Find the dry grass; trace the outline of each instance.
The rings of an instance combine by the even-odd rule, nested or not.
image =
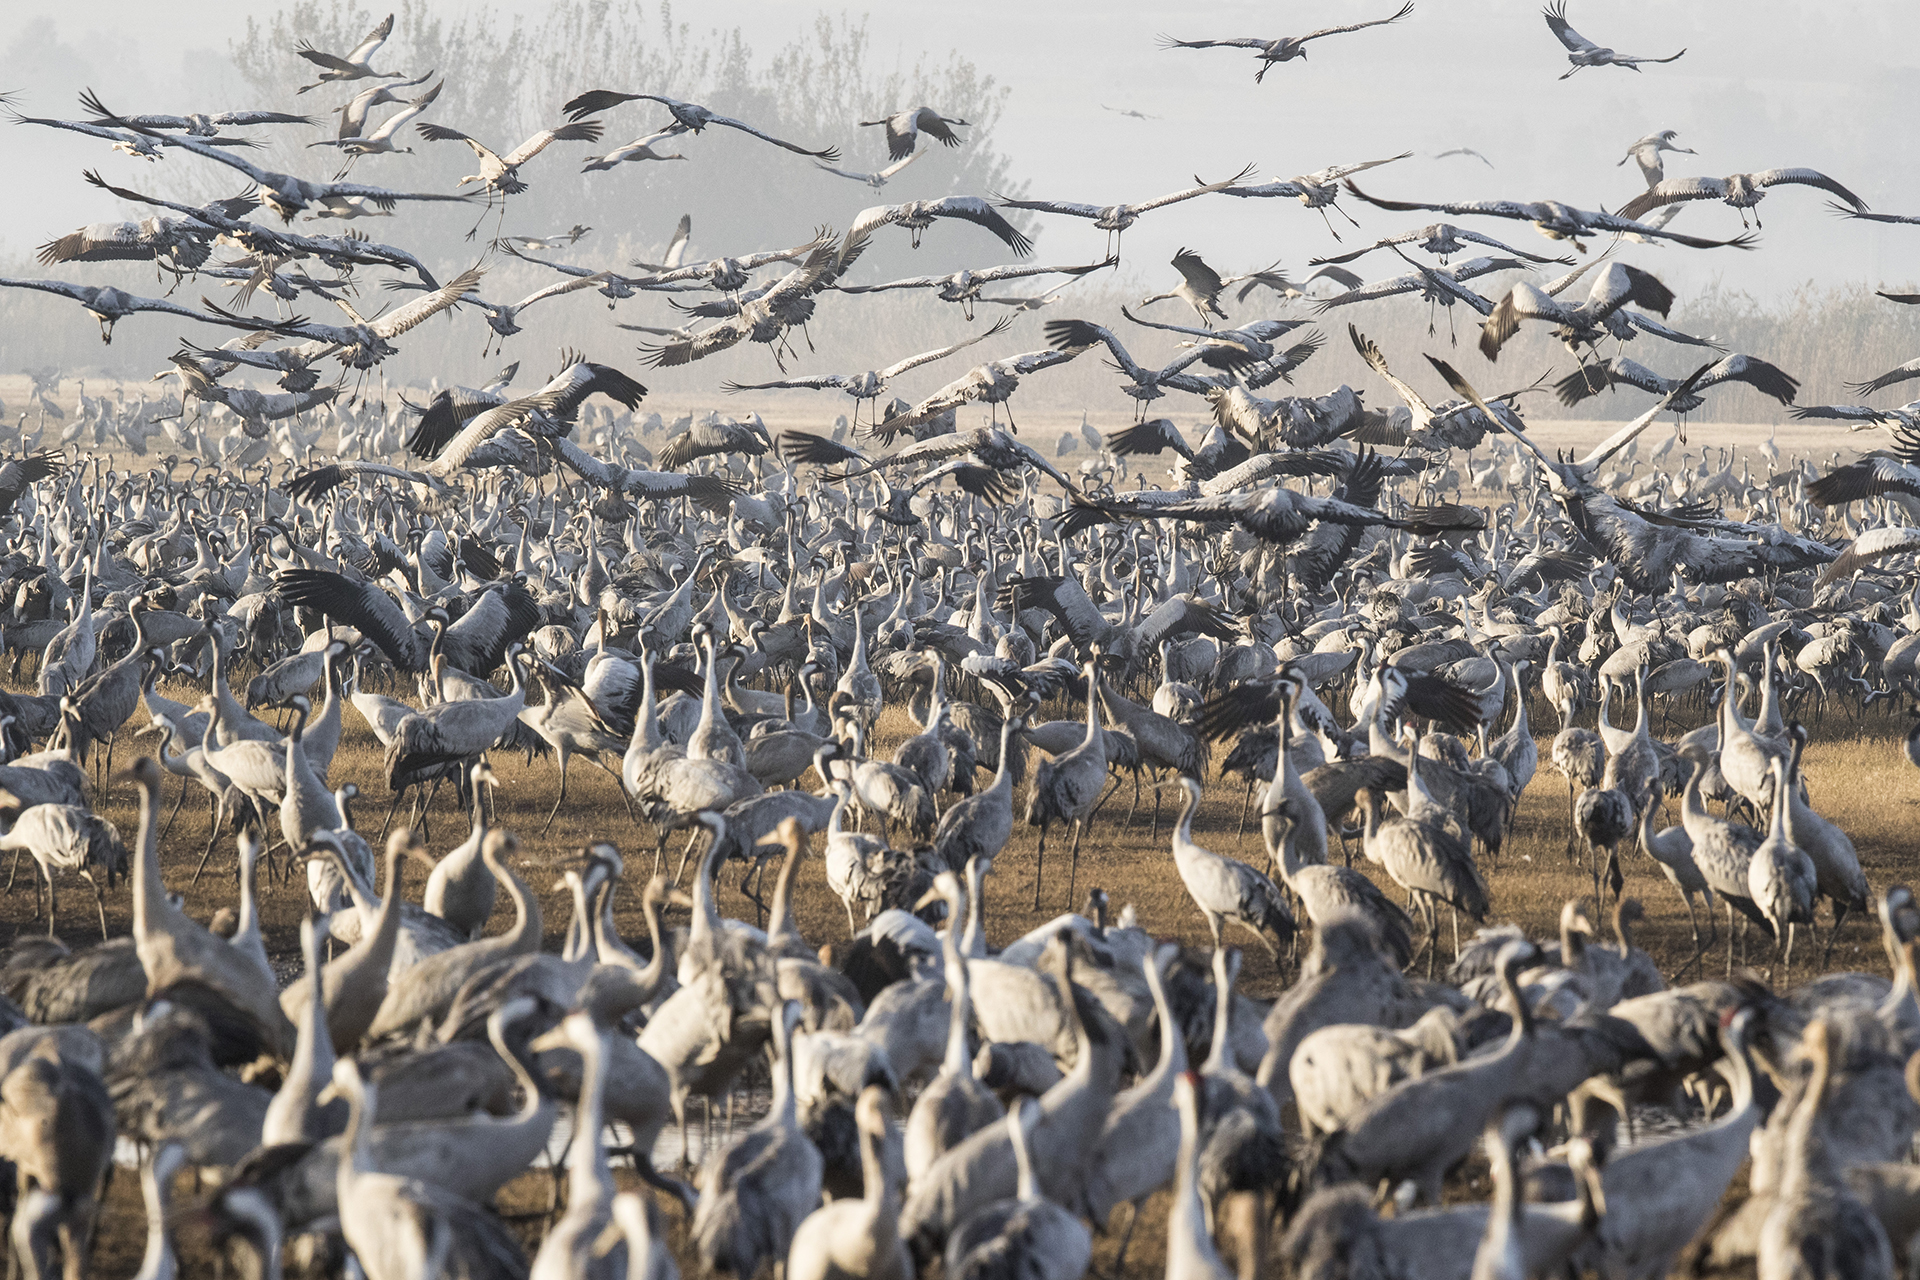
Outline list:
[[[1856,723],[1835,711],[1817,729],[1807,764],[1815,805],[1849,829],[1877,891],[1909,874],[1906,855],[1920,834],[1911,776],[1898,748],[1904,722],[1874,714]],[[552,762],[501,756],[494,765],[504,784],[497,796],[499,821],[523,838],[521,873],[540,894],[549,938],[556,944],[570,908],[556,885],[559,866],[588,840],[609,839],[625,849],[634,877],[645,877],[653,835],[629,822],[613,780],[594,767],[575,763],[567,805],[544,836],[538,831],[556,790]],[[1147,931],[1191,945],[1206,945],[1205,926],[1174,874],[1167,834],[1175,799],[1164,804],[1159,839],[1149,839],[1150,792],[1142,790],[1142,814],[1123,830],[1130,788],[1111,798],[1081,851],[1077,895],[1093,884],[1107,888],[1116,908],[1131,903]],[[1588,891],[1586,871],[1564,859],[1565,803],[1562,780],[1544,764],[1522,803],[1498,869],[1489,869],[1494,922],[1514,921],[1537,935],[1553,930],[1560,904]],[[1032,911],[1035,832],[1021,826],[989,881],[989,937],[1001,945],[1067,908],[1065,841],[1049,859],[1040,912]],[[233,900],[233,841],[223,836],[198,887],[189,885],[207,835],[205,805],[191,794],[161,849],[168,887],[188,894],[188,909],[202,920]],[[1670,976],[1690,959],[1691,945],[1676,894],[1637,852],[1624,858],[1629,893],[1643,898],[1650,916],[1636,937]],[[144,1236],[136,1179],[123,1173],[114,1183],[99,1243],[98,1275],[129,1276],[137,1268]],[[377,745],[351,710],[333,780],[357,782],[366,794],[356,818],[364,831],[378,828],[386,795]],[[1265,865],[1256,828],[1236,841],[1239,786],[1216,777],[1195,828],[1203,845]],[[303,874],[263,889],[262,912],[268,947],[277,956],[292,956],[306,900]],[[814,870],[800,875],[795,908],[807,937],[823,944],[844,936],[845,914]],[[1159,1274],[1164,1254],[1164,1206],[1151,1202],[1129,1253],[1128,1275]],[[1871,922],[1849,923],[1834,953],[1833,967],[1884,972],[1885,963]],[[1270,998],[1284,988],[1293,961],[1283,954],[1278,969],[1258,945],[1248,950],[1242,981],[1249,993]],[[65,885],[61,932],[81,944],[90,940],[94,924],[84,884]],[[7,937],[39,928],[25,879],[0,904],[0,927]],[[433,849],[446,849],[464,838],[468,822],[443,795],[430,819]],[[104,808],[131,841],[137,825],[134,788],[122,780],[113,784]],[[532,1174],[509,1189],[509,1210],[543,1206],[550,1186],[544,1174]],[[718,895],[722,912],[753,920],[753,905],[737,893],[737,874],[729,871]],[[117,934],[130,928],[130,899],[123,888],[108,899],[109,927]],[[881,749],[888,751],[901,734],[904,715],[892,711],[882,720]],[[629,893],[618,916],[624,932],[639,936],[644,928]],[[152,740],[116,742],[115,771]],[[1095,1251],[1103,1275],[1116,1242],[1107,1238]],[[1811,977],[1808,948],[1794,971],[1796,981]],[[510,916],[504,899],[493,924],[502,928]],[[197,1247],[189,1237],[182,1243],[190,1261]],[[1073,715],[1072,707],[1052,707],[1054,715]]]

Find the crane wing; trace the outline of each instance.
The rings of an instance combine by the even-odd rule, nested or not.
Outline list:
[[[397,671],[413,674],[426,670],[426,646],[394,598],[371,583],[356,583],[339,574],[325,570],[298,568],[282,570],[275,577],[275,585],[283,600],[292,605],[314,609],[330,619],[354,628],[380,648]]]
[[[503,163],[510,168],[530,160],[556,141],[599,141],[605,128],[601,121],[583,120],[539,132],[529,138],[504,157]]]
[[[370,30],[366,37],[346,56],[350,63],[365,64],[390,36],[393,29],[394,15],[389,14],[383,21]]]
[[[887,367],[879,372],[882,378],[890,379],[913,368],[938,360],[1005,332],[1011,325],[1011,316],[1001,319],[987,330],[977,335],[942,348],[914,355]]]
[[[1332,35],[1353,32],[1376,26],[1393,23],[1410,15],[1414,8],[1413,0],[1408,0],[1399,10],[1385,18],[1320,29],[1297,38],[1296,43],[1303,43],[1310,40]]]
[[[1543,16],[1551,31],[1570,53],[1588,53],[1596,51],[1599,47],[1582,36],[1570,26],[1565,17],[1566,0],[1554,0],[1543,11]]]

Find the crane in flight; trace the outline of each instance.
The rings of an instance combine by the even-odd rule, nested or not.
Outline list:
[[[390,13],[383,21],[373,28],[361,42],[344,56],[323,52],[304,39],[296,50],[297,55],[322,68],[315,83],[298,87],[297,93],[303,94],[324,84],[370,78],[379,79],[404,79],[404,73],[379,73],[372,68],[371,60],[392,33],[395,16]]]
[[[714,112],[704,106],[654,94],[628,94],[615,91],[597,90],[579,95],[562,105],[570,120],[579,121],[584,117],[629,101],[650,100],[666,106],[677,124],[698,134],[711,124],[732,128],[794,153],[813,157],[832,163],[840,158],[839,148],[831,146],[816,151],[777,138],[743,122]]]
[[[924,147],[876,172],[858,172],[845,170],[828,163],[816,161],[816,168],[861,183],[877,190],[885,186],[888,181],[904,169],[926,154]]]
[[[1668,151],[1687,154],[1698,154],[1691,149],[1679,146],[1676,141],[1678,131],[1669,129],[1647,134],[1631,145],[1616,167],[1623,166],[1630,160],[1636,162],[1649,188],[1664,180],[1664,164],[1660,153]]]
[[[1688,51],[1684,48],[1669,57],[1659,58],[1622,54],[1610,48],[1600,46],[1580,35],[1566,20],[1566,0],[1554,0],[1542,12],[1548,27],[1567,50],[1571,69],[1558,78],[1564,81],[1583,68],[1610,65],[1623,67],[1638,72],[1641,63],[1669,63],[1676,60]]]
[[[1231,190],[1252,171],[1254,165],[1249,165],[1224,182],[1205,184],[1196,179],[1196,186],[1136,204],[1119,203],[1103,207],[1071,202],[999,199],[1001,207],[1022,209],[1092,220],[1095,228],[1109,233],[1108,252],[1114,252],[1114,237],[1122,234],[1147,212],[1208,194]]]
[[[757,384],[745,384],[734,381],[723,382],[722,387],[728,393],[755,390],[809,389],[814,390],[838,389],[855,399],[853,426],[857,431],[859,405],[864,401],[877,408],[877,400],[886,393],[893,379],[914,368],[937,361],[975,344],[1003,333],[1011,324],[1011,316],[1000,320],[984,332],[944,347],[910,356],[881,369],[849,374],[823,374],[781,379]]]
[[[1616,214],[1584,210],[1556,201],[1525,202],[1497,200],[1434,203],[1388,200],[1368,195],[1347,178],[1345,188],[1358,199],[1377,207],[1398,212],[1423,211],[1459,216],[1473,215],[1499,217],[1531,222],[1540,233],[1550,239],[1571,241],[1578,252],[1586,252],[1581,240],[1607,233],[1622,234],[1632,233],[1669,240],[1691,247],[1703,249],[1722,247],[1754,248],[1755,238],[1749,233],[1729,240],[1713,240],[1669,231]]]
[[[148,134],[170,131],[180,131],[209,140],[217,139],[240,145],[255,145],[250,141],[222,138],[220,129],[230,127],[247,127],[272,124],[292,124],[315,125],[319,120],[311,116],[269,111],[242,111],[180,115],[153,114],[123,115],[110,111],[93,90],[87,89],[79,96],[82,107],[94,115],[96,124]]]
[[[952,132],[951,125],[970,126],[970,122],[959,118],[943,116],[932,108],[924,105],[875,120],[859,122],[861,127],[884,127],[890,160],[899,161],[913,155],[919,135],[923,132],[950,148],[961,146],[962,139]]]
[[[1415,7],[1409,0],[1397,12],[1385,18],[1320,29],[1300,36],[1285,36],[1274,39],[1251,37],[1193,40],[1182,40],[1163,35],[1159,40],[1163,49],[1231,47],[1256,50],[1261,65],[1255,76],[1255,83],[1261,83],[1273,64],[1306,58],[1308,42],[1333,35],[1355,32],[1371,27],[1394,23],[1410,15]]]
[[[291,325],[306,323],[301,317],[280,321],[216,311],[212,314],[194,310],[170,301],[130,295],[114,287],[83,285],[65,281],[0,277],[0,287],[29,289],[63,296],[77,302],[100,322],[103,344],[111,344],[113,327],[121,320],[139,312],[160,312],[204,322],[251,330],[265,329],[282,330]]]
[[[1748,209],[1754,209],[1754,227],[1760,227],[1757,207],[1769,187],[1785,184],[1806,185],[1820,188],[1840,197],[1856,215],[1867,213],[1867,204],[1839,182],[1817,171],[1806,168],[1777,168],[1763,171],[1733,174],[1723,178],[1703,177],[1676,178],[1660,181],[1621,207],[1619,217],[1637,219],[1659,207],[1693,200],[1718,199],[1740,211],[1744,228]]]

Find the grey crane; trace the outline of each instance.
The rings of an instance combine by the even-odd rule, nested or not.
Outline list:
[[[1192,839],[1192,824],[1200,806],[1203,789],[1197,778],[1182,773],[1177,780],[1187,796],[1185,807],[1175,825],[1172,841],[1178,875],[1205,919],[1217,950],[1221,945],[1222,924],[1231,920],[1254,934],[1277,960],[1277,943],[1290,942],[1297,926],[1273,882],[1250,865],[1207,851]]]
[[[403,109],[384,120],[372,133],[361,133],[309,143],[309,147],[334,146],[348,158],[336,175],[336,180],[343,179],[350,170],[354,161],[364,155],[381,154],[412,153],[412,147],[400,147],[395,140],[405,126],[427,110],[437,99],[444,84],[444,80],[424,94],[404,101]]]
[[[1665,239],[1693,248],[1707,249],[1721,247],[1753,248],[1754,240],[1748,232],[1729,240],[1716,240],[1677,233],[1614,214],[1584,210],[1556,201],[1521,202],[1500,200],[1441,203],[1392,201],[1368,195],[1347,178],[1345,188],[1357,198],[1375,206],[1397,212],[1438,212],[1454,216],[1481,215],[1531,222],[1540,233],[1550,239],[1571,241],[1577,249],[1583,249],[1582,239],[1607,233],[1634,234],[1651,239]]]
[[[1249,165],[1229,179],[1218,183],[1199,183],[1195,186],[1139,203],[1098,206],[1068,202],[1000,199],[1000,206],[1069,216],[1091,220],[1096,228],[1108,233],[1108,248],[1112,251],[1114,237],[1121,235],[1147,212],[1204,195],[1226,190],[1235,186],[1254,168]]]
[[[1696,177],[1662,180],[1622,206],[1618,213],[1622,218],[1637,219],[1661,206],[1700,199],[1718,199],[1740,211],[1745,227],[1747,210],[1754,209],[1754,227],[1761,226],[1756,208],[1770,187],[1783,184],[1806,185],[1825,190],[1843,199],[1855,215],[1867,213],[1866,203],[1836,180],[1816,170],[1790,167],[1730,175],[1724,178]]]
[[[883,127],[890,159],[898,162],[913,153],[919,136],[923,132],[949,148],[960,147],[962,140],[949,126],[955,125],[968,126],[970,122],[960,118],[943,116],[931,107],[925,105],[891,114],[880,119],[860,122],[860,127]]]
[[[677,125],[635,139],[603,155],[587,157],[582,172],[606,171],[624,162],[669,161],[687,161],[688,157],[679,153],[662,153],[655,150],[655,145],[687,131]],[[545,243],[528,247],[542,248],[553,247]]]
[[[1673,391],[1681,379],[1662,376],[1631,359],[1617,356],[1605,362],[1585,364],[1554,385],[1556,394],[1563,405],[1571,406],[1610,388],[1625,384],[1662,396]],[[1736,352],[1715,363],[1695,382],[1693,392],[1674,400],[1672,407],[1677,414],[1690,412],[1704,402],[1698,393],[1710,386],[1728,382],[1743,382],[1785,404],[1791,404],[1798,391],[1799,381],[1768,361]]]
[[[1747,865],[1749,896],[1765,917],[1774,935],[1776,961],[1783,961],[1790,976],[1793,943],[1798,924],[1813,924],[1813,907],[1818,887],[1817,873],[1812,861],[1790,836],[1786,817],[1791,804],[1784,795],[1786,764],[1776,756],[1771,761],[1774,800],[1767,837],[1754,849]]]
[[[1097,270],[1117,265],[1117,258],[1111,256],[1099,262],[1061,267],[1013,264],[976,270],[971,268],[945,274],[917,276],[873,285],[838,285],[841,293],[861,294],[912,289],[931,289],[938,300],[960,304],[967,319],[972,320],[977,302],[994,302],[1031,309],[1023,304],[1033,300],[983,296],[981,291],[985,286],[1002,281],[1048,274],[1063,274],[1077,279]],[[1065,283],[1053,291],[1056,295]]]
[[[816,374],[761,383],[725,382],[722,389],[732,394],[741,391],[799,389],[842,391],[854,400],[856,427],[860,405],[864,400],[877,409],[878,399],[887,393],[893,379],[912,369],[946,357],[977,343],[1005,332],[1011,323],[1010,319],[1002,319],[986,331],[953,344],[907,357],[881,369],[852,374]]]
[[[929,152],[923,147],[875,172],[870,173],[849,171],[824,162],[816,162],[816,167],[825,171],[869,186],[877,191],[901,171]]]
[[[863,1195],[858,1199],[838,1199],[812,1212],[797,1228],[788,1254],[786,1275],[799,1280],[912,1280],[914,1269],[910,1255],[898,1233],[899,1189],[886,1150],[894,1136],[887,1101],[890,1090],[879,1083],[861,1088],[853,1111],[860,1147]]]
[[[1262,82],[1267,71],[1277,63],[1307,58],[1307,44],[1316,39],[1394,23],[1410,15],[1415,6],[1409,1],[1389,17],[1316,30],[1303,35],[1276,38],[1246,37],[1194,40],[1181,40],[1162,35],[1159,42],[1163,48],[1195,48],[1234,47],[1254,50],[1262,63],[1255,76],[1255,83]]]
[[[102,343],[111,344],[113,329],[118,322],[135,314],[155,312],[252,331],[282,329],[284,321],[195,310],[170,301],[132,295],[112,286],[84,285],[65,281],[0,278],[0,287],[24,288],[64,296],[78,303],[100,323]]]
[[[922,1090],[910,1111],[903,1135],[903,1158],[909,1181],[918,1178],[944,1153],[1004,1116],[1004,1108],[998,1097],[977,1078],[968,1038],[972,1021],[969,967],[959,948],[958,924],[967,901],[957,874],[943,871],[915,909],[923,908],[938,897],[947,903],[949,927],[942,939],[949,1017],[940,1073]]]
[[[462,1196],[421,1179],[375,1171],[372,1158],[373,1118],[378,1099],[376,1082],[364,1079],[355,1061],[343,1058],[335,1064],[333,1090],[349,1102],[350,1116],[339,1159],[336,1194],[341,1232],[369,1280],[399,1280],[447,1271],[477,1280],[507,1280],[527,1274],[527,1262],[517,1238],[499,1217]]]
[[[1427,951],[1430,970],[1435,964],[1438,904],[1444,902],[1457,912],[1464,910],[1472,919],[1484,919],[1488,906],[1487,888],[1473,860],[1469,844],[1459,834],[1442,826],[1399,816],[1380,823],[1380,804],[1369,789],[1357,796],[1366,818],[1362,845],[1368,859],[1376,863],[1420,905],[1426,928],[1421,950]],[[1410,770],[1418,767],[1410,760]]]
[[[1623,166],[1630,160],[1636,163],[1648,186],[1653,187],[1664,179],[1664,163],[1660,156],[1663,151],[1697,155],[1692,149],[1679,146],[1676,141],[1678,131],[1669,129],[1648,134],[1631,144],[1617,166]]]
[[[1011,706],[1002,721],[998,767],[990,786],[954,803],[941,816],[933,838],[934,849],[952,871],[961,871],[975,858],[990,860],[997,857],[1011,837],[1013,820],[1012,740],[1024,727],[1038,699],[1031,696],[1016,714]]]
[[[410,715],[396,726],[394,740],[386,750],[385,761],[390,786],[397,790],[420,780],[419,774],[450,764],[470,762],[492,747],[512,728],[525,704],[525,689],[520,669],[523,647],[516,643],[508,649],[506,662],[513,682],[509,693],[501,697],[445,702]]]
[[[959,1223],[946,1244],[944,1274],[959,1280],[983,1280],[1009,1273],[1045,1280],[1075,1280],[1086,1273],[1091,1259],[1091,1234],[1074,1214],[1045,1196],[1035,1175],[1029,1143],[1041,1118],[1041,1106],[1024,1097],[1007,1117],[1006,1129],[1017,1169],[1014,1198],[990,1203]]]
[[[937,219],[956,218],[972,222],[993,234],[1018,256],[1024,256],[1032,251],[1032,242],[987,200],[976,196],[953,196],[935,200],[910,201],[902,204],[877,206],[866,209],[856,215],[847,233],[847,245],[860,245],[871,232],[883,226],[898,225],[910,232],[912,246],[918,249],[922,235]],[[1018,202],[1001,201],[1004,206],[1025,207]]]
[[[1096,655],[1084,666],[1088,684],[1086,730],[1082,742],[1054,758],[1043,760],[1035,766],[1025,817],[1027,824],[1041,827],[1039,848],[1036,859],[1034,908],[1039,909],[1046,831],[1053,822],[1070,823],[1073,828],[1067,901],[1072,903],[1077,875],[1078,850],[1086,827],[1106,788],[1109,761],[1105,733],[1099,718],[1100,692]]]
[[[379,73],[372,68],[371,60],[391,35],[395,16],[390,14],[367,34],[358,45],[343,56],[321,51],[304,40],[295,50],[296,54],[321,68],[318,80],[313,84],[301,86],[295,92],[303,93],[327,84],[368,78],[389,79],[404,79],[402,73]]]
[[[1834,1031],[1825,1020],[1816,1017],[1807,1024],[1800,1045],[1810,1071],[1802,1095],[1787,1122],[1778,1183],[1758,1238],[1758,1275],[1765,1280],[1779,1280],[1796,1275],[1860,1276],[1860,1280],[1892,1280],[1895,1274],[1891,1245],[1880,1220],[1837,1175],[1821,1134],[1823,1104],[1828,1101],[1837,1050]]]
[[[1497,249],[1503,254],[1534,263],[1556,263],[1573,266],[1573,259],[1531,254],[1479,233],[1447,223],[1434,223],[1425,227],[1388,236],[1368,246],[1338,255],[1309,258],[1309,265],[1339,264],[1353,261],[1380,248],[1416,243],[1423,251],[1436,255],[1444,265],[1449,257],[1466,252],[1466,244],[1481,244]]]
[[[1572,29],[1565,16],[1567,0],[1554,0],[1542,12],[1549,29],[1568,51],[1568,59],[1573,67],[1558,78],[1564,81],[1582,68],[1609,65],[1622,67],[1638,72],[1642,63],[1655,64],[1674,62],[1686,52],[1685,48],[1670,56],[1662,58],[1621,54],[1610,48],[1598,46]]]
[[[797,1001],[785,1001],[774,1022],[773,1100],[768,1114],[731,1145],[705,1160],[699,1181],[699,1198],[690,1227],[691,1242],[706,1268],[741,1278],[754,1276],[764,1261],[785,1259],[803,1219],[818,1205],[823,1164],[820,1152],[799,1125],[794,1087],[793,1034],[802,1013]]]
[[[1211,316],[1226,318],[1226,312],[1219,306],[1219,298],[1225,286],[1221,276],[1196,253],[1182,247],[1173,256],[1172,265],[1182,278],[1181,283],[1172,289],[1144,297],[1140,304],[1143,308],[1155,302],[1176,298],[1186,302],[1208,329],[1212,328]]]
[[[40,876],[35,880],[37,918],[40,880],[44,879],[47,889],[48,935],[54,935],[57,910],[56,872],[78,872],[95,892],[103,942],[107,937],[103,894],[126,870],[127,852],[113,823],[84,807],[53,803],[27,804],[0,787],[0,818],[9,824],[0,837],[0,851],[27,852],[35,861]]]
[[[1238,186],[1227,189],[1226,194],[1241,198],[1296,198],[1303,206],[1320,212],[1327,229],[1337,242],[1340,238],[1327,215],[1328,208],[1335,209],[1357,227],[1358,223],[1335,204],[1340,191],[1339,181],[1347,175],[1410,157],[1412,152],[1403,152],[1398,155],[1381,159],[1332,165],[1313,173],[1251,186]],[[1284,282],[1279,291],[1286,293]]]
[[[574,121],[628,101],[641,100],[653,101],[666,106],[676,123],[698,134],[711,124],[735,129],[792,152],[831,162],[838,161],[839,149],[831,146],[818,150],[810,150],[777,138],[736,119],[720,115],[703,106],[656,94],[630,94],[598,89],[579,95],[564,104],[563,108]]]

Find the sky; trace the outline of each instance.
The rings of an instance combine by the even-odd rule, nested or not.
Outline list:
[[[1237,49],[1163,50],[1155,38],[1290,34],[1391,13],[1396,0],[1291,4],[1120,0],[1091,4],[970,0],[964,7],[888,4],[866,9],[874,52],[903,66],[953,48],[1013,89],[995,138],[1033,197],[1100,204],[1145,199],[1255,165],[1255,182],[1410,150],[1414,156],[1358,177],[1368,192],[1399,199],[1557,199],[1583,208],[1616,208],[1642,188],[1634,167],[1616,165],[1636,137],[1669,128],[1700,154],[1670,157],[1669,175],[1716,174],[1783,166],[1814,167],[1843,182],[1878,211],[1920,214],[1920,166],[1913,165],[1913,103],[1920,95],[1920,5],[1885,3],[1773,3],[1750,0],[1573,0],[1568,18],[1586,37],[1626,52],[1663,56],[1685,46],[1684,58],[1640,72],[1595,67],[1559,81],[1568,64],[1532,0],[1421,0],[1405,22],[1314,42],[1307,59],[1277,66],[1256,86],[1254,54]],[[281,105],[239,102],[226,46],[241,33],[244,11],[215,9],[189,23],[180,8],[123,0],[61,5],[15,2],[0,55],[22,111],[74,117],[78,87],[109,88],[124,111]],[[1757,251],[1648,249],[1641,255],[1681,295],[1715,285],[1775,301],[1810,283],[1911,286],[1920,280],[1920,228],[1840,221],[1820,190],[1780,186],[1765,199]],[[1123,275],[1160,280],[1175,249],[1192,243],[1225,272],[1284,262],[1298,279],[1308,257],[1346,249],[1417,220],[1340,199],[1361,228],[1285,201],[1206,198],[1150,214],[1125,236]],[[34,198],[0,201],[0,259],[19,260],[47,238],[116,212],[77,175],[101,156],[100,143],[47,130],[2,131],[12,175],[32,182]],[[787,0],[712,0],[675,11],[693,26],[740,27],[756,50],[771,52],[807,30],[824,5]],[[1101,253],[1105,236],[1085,224],[1049,220],[1045,251],[1064,260]],[[1680,213],[1674,229],[1719,238],[1740,232],[1739,212],[1705,201]],[[1474,218],[1455,220],[1529,250],[1548,247],[1526,224]],[[841,140],[851,160],[873,160],[874,138]],[[1398,263],[1382,257],[1363,262],[1368,278],[1392,274]],[[1471,157],[1434,158],[1455,146],[1483,152],[1492,168]],[[501,12],[534,16],[538,6],[507,3]]]

